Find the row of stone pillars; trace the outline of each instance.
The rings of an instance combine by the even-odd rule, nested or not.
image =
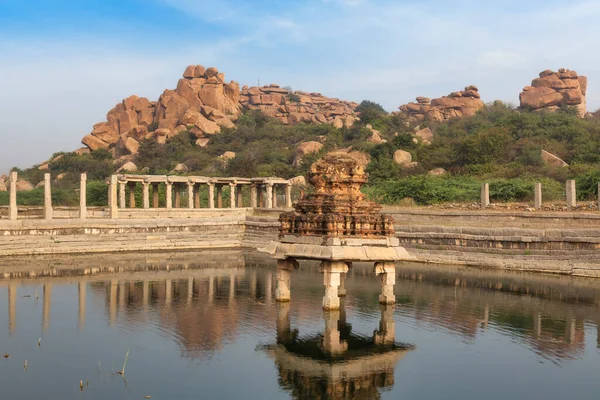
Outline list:
[[[121,179],[116,175],[112,175],[109,184],[109,204],[111,218],[117,218],[119,209],[136,208],[135,190],[138,183],[142,183],[142,209],[159,208],[159,185],[164,183],[166,190],[166,209],[182,208],[182,192],[187,191],[187,209],[201,209],[200,190],[200,185],[207,185],[208,191],[208,209],[223,208],[223,188],[229,185],[230,191],[229,208],[240,208],[244,207],[243,187],[247,185],[250,189],[250,204],[245,206],[254,207],[278,208],[278,187],[284,186],[285,207],[292,208],[291,186],[289,182],[241,183],[234,180],[228,183],[208,181],[199,181],[191,180],[186,182],[168,181],[153,182],[151,178],[142,180],[130,180],[126,177]],[[150,201],[150,186],[152,186],[152,208]]]
[[[322,261],[320,267],[323,278],[323,283],[325,287],[325,293],[323,297],[323,310],[338,310],[340,307],[340,297],[346,296],[345,280],[347,272],[352,266],[352,262],[338,261]],[[290,258],[282,260],[277,260],[277,267],[275,298],[277,302],[289,302],[291,298],[291,273],[299,268],[297,260]],[[379,304],[395,304],[394,286],[395,284],[395,262],[376,262],[374,268],[374,273],[380,278],[381,284],[381,290],[379,298]]]
[[[565,186],[566,204],[569,211],[573,210],[577,205],[576,180],[567,180]],[[543,204],[542,195],[542,184],[538,182],[534,184],[534,209],[541,209]],[[483,183],[481,189],[481,207],[484,211],[490,204],[489,184],[487,183]],[[600,183],[598,183],[598,208],[600,211]]]
[[[9,220],[16,220],[18,216],[17,196],[16,183],[17,185],[18,176],[17,172],[12,171],[9,176],[9,201],[8,216]],[[52,201],[51,174],[47,173],[44,176],[44,219],[53,219],[54,211]],[[80,199],[79,212],[79,219],[87,219],[87,193],[86,189],[87,185],[87,174],[83,172],[80,176],[80,186],[79,195]]]

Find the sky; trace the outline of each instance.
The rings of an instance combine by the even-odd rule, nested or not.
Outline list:
[[[475,83],[486,103],[498,99],[518,105],[518,94],[541,70],[567,68],[589,77],[588,110],[600,108],[600,11],[600,0],[452,0],[0,0],[0,175],[15,165],[22,168],[43,162],[54,152],[78,149],[82,137],[92,131],[92,125],[105,120],[107,112],[122,99],[134,93],[155,100],[165,88],[174,88],[187,64],[214,66],[241,85],[274,84],[359,102],[365,99],[378,102],[390,112],[418,96],[439,97]]]

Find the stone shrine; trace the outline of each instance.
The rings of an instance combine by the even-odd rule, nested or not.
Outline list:
[[[347,154],[333,152],[312,165],[308,176],[310,184],[314,187],[314,192],[304,197],[295,204],[295,211],[281,214],[279,219],[281,223],[279,241],[270,243],[268,247],[262,250],[277,259],[277,284],[275,297],[277,301],[285,302],[290,300],[290,288],[291,272],[299,267],[298,259],[321,260],[321,270],[324,275],[325,294],[322,307],[326,310],[336,310],[340,308],[340,297],[345,295],[344,283],[345,275],[353,262],[374,262],[374,272],[381,277],[382,291],[378,301],[383,304],[394,304],[395,261],[415,259],[399,244],[399,240],[394,236],[393,217],[380,214],[381,206],[366,199],[360,190],[362,185],[367,182],[368,176],[361,165]]]

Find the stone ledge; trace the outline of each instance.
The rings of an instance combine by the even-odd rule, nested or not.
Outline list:
[[[300,259],[311,259],[333,261],[387,261],[416,260],[403,247],[397,246],[393,247],[373,246],[363,245],[365,246],[328,246],[309,244],[272,242],[266,247],[258,250],[269,254],[278,259],[285,259],[289,258]]]

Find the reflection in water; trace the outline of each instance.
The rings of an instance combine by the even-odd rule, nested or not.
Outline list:
[[[346,313],[342,297],[340,310],[323,312],[325,324],[324,332],[300,338],[298,331],[291,328],[290,315],[290,303],[278,303],[277,308],[277,344],[265,348],[274,360],[278,370],[279,379],[283,387],[290,391],[296,399],[380,399],[379,389],[392,387],[394,383],[394,369],[396,364],[412,346],[395,342],[395,325],[393,321],[393,305],[384,306],[380,304],[381,314],[379,329],[375,331],[371,338],[352,332],[352,325],[346,322]]]
[[[210,375],[217,358],[238,377],[250,374],[254,364],[270,365],[273,371],[260,378],[263,391],[272,390],[270,398],[291,396],[300,399],[378,398],[388,391],[402,393],[408,383],[398,384],[413,368],[418,369],[423,355],[441,339],[455,346],[450,338],[458,338],[466,346],[493,350],[496,357],[522,345],[542,364],[548,360],[560,365],[581,360],[600,344],[599,320],[600,286],[595,280],[533,275],[425,265],[399,264],[396,270],[396,306],[380,306],[376,300],[381,287],[368,265],[355,264],[346,276],[341,311],[324,313],[321,309],[322,279],[317,264],[303,264],[292,280],[291,303],[276,304],[273,299],[275,263],[254,253],[218,252],[197,254],[151,255],[144,259],[127,256],[111,259],[52,261],[53,268],[29,270],[26,265],[0,266],[0,295],[7,299],[6,330],[0,333],[18,349],[27,347],[20,341],[31,331],[37,342],[39,328],[42,335],[65,335],[64,349],[59,342],[53,345],[62,358],[85,350],[71,350],[78,341],[91,348],[89,358],[94,365],[115,341],[145,342],[150,334],[157,337],[145,351],[149,353],[169,344],[175,344],[179,354],[162,372],[170,382],[185,387],[179,372],[168,375],[181,359],[201,363],[209,368],[198,376]],[[149,361],[142,377],[149,382],[159,381],[160,366]],[[451,346],[446,353],[428,354],[439,363],[453,355]],[[139,349],[133,349],[130,373],[135,374]],[[0,363],[0,372],[11,383],[18,372],[4,370]],[[505,380],[508,376],[494,376],[486,390]],[[29,399],[39,394],[33,385],[22,396]],[[463,349],[457,361],[473,360]],[[113,342],[102,345],[97,339],[108,335]],[[110,391],[96,398],[121,397]],[[36,372],[36,363],[30,358],[30,375]],[[191,388],[179,397],[190,398],[195,392]],[[69,359],[66,367],[79,368],[76,362]],[[268,385],[276,378],[280,385],[273,389]],[[202,384],[210,388],[212,380],[207,377]],[[435,332],[435,338],[426,339],[428,332]],[[36,312],[38,287],[40,310]],[[73,334],[65,321],[72,321]],[[24,388],[15,386],[15,394]],[[245,395],[243,386],[237,394]],[[397,338],[412,344],[398,343]],[[403,357],[402,368],[397,367]]]

